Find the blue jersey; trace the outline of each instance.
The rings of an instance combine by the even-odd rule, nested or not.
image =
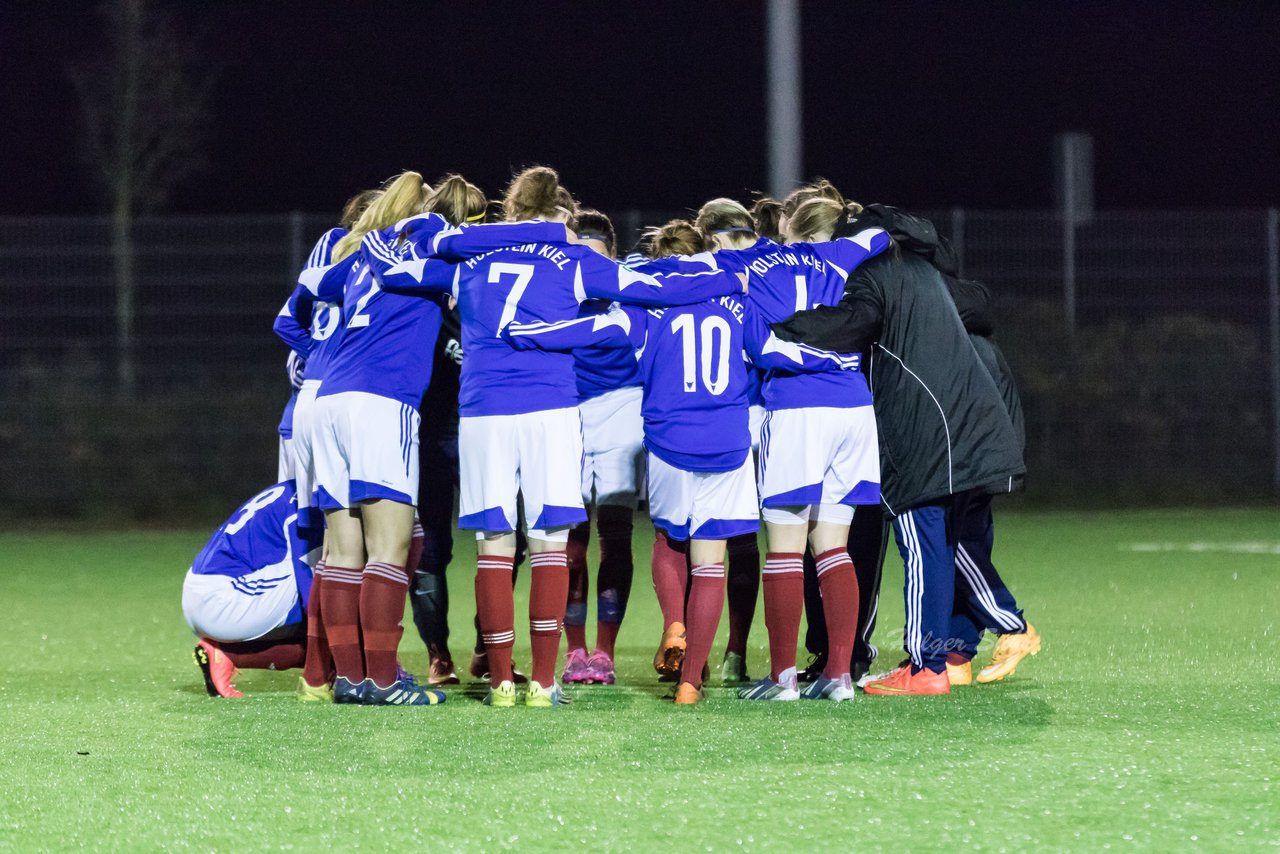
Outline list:
[[[740,291],[740,282],[710,262],[688,271],[651,275],[618,264],[583,245],[537,241],[495,250],[484,249],[493,242],[484,229],[511,229],[513,234],[531,227],[551,224],[534,222],[474,227],[433,241],[433,250],[442,256],[466,259],[454,265],[440,258],[402,263],[381,273],[386,288],[418,293],[452,293],[458,301],[465,358],[462,365],[459,413],[464,417],[522,414],[577,406],[578,393],[573,356],[566,352],[515,349],[500,336],[501,330],[513,322],[557,323],[577,320],[581,303],[591,299],[615,300],[647,305],[677,304]]]
[[[852,370],[854,360],[805,346],[782,342],[773,335],[761,316],[737,296],[727,296],[690,305],[646,312],[632,306],[568,323],[512,324],[505,333],[512,346],[566,349],[584,346],[629,347],[637,354],[644,390],[642,406],[646,448],[670,465],[688,471],[721,472],[740,468],[750,450],[748,358],[759,367],[800,371],[825,371],[830,365]]]
[[[332,259],[333,245],[348,233],[346,229],[334,228],[324,234],[314,247],[299,278],[299,283],[276,319],[275,331],[298,355],[306,360],[304,375],[307,380],[323,380],[340,336],[342,287],[351,263],[349,258],[335,268]],[[315,288],[305,283],[316,280],[327,273],[338,287],[327,289],[324,299],[318,296]]]
[[[637,362],[632,353],[622,348],[600,347],[584,347],[573,350],[575,372],[580,403],[619,389],[638,386],[642,383]],[[585,317],[603,313],[610,307],[602,301],[590,301],[582,305],[580,315]]]
[[[371,264],[396,264],[411,251],[412,244],[400,241],[399,232],[394,227],[368,233],[362,240],[359,260],[353,264],[345,286],[342,319],[343,332],[318,393],[321,397],[347,392],[362,392],[392,399],[416,410],[430,381],[433,351],[442,320],[441,309],[436,302],[402,294],[384,292]]]
[[[890,237],[881,229],[867,229],[852,237],[836,239],[828,243],[782,246],[763,238],[748,249],[721,251],[745,268],[749,276],[749,301],[768,323],[781,322],[796,312],[824,305],[836,305],[843,296],[844,284],[850,272],[866,259],[882,252],[890,246]],[[828,371],[801,375],[787,370],[773,370],[766,375],[763,388],[764,405],[770,410],[816,407],[851,408],[872,405],[871,395],[863,373],[832,367]]]
[[[237,579],[270,567],[279,568],[279,573],[265,579],[243,582],[242,593],[258,595],[280,584],[296,584],[299,594],[299,604],[289,616],[288,623],[301,621],[310,593],[313,563],[323,540],[323,528],[299,527],[295,482],[290,480],[272,486],[244,504],[218,529],[193,561],[192,570],[197,575],[223,575]]]

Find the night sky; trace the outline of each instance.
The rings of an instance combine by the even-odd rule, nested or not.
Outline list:
[[[215,76],[203,170],[176,191],[168,208],[188,212],[332,211],[349,194],[408,167],[432,177],[458,169],[496,196],[514,166],[552,164],[583,203],[608,208],[682,209],[722,194],[744,197],[765,184],[764,0],[737,2],[237,2],[162,3],[199,44],[203,68]],[[1095,135],[1098,204],[1103,207],[1258,207],[1280,204],[1280,4],[1072,3],[957,4],[804,0],[805,173],[827,175],[852,197],[913,207],[1048,207],[1052,199],[1051,139],[1058,130],[1085,130]],[[80,213],[101,209],[102,200],[77,146],[78,112],[65,70],[79,55],[103,49],[102,23],[90,3],[5,2],[0,7],[0,154],[0,213]]]

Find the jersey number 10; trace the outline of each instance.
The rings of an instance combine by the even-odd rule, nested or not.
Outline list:
[[[696,392],[699,370],[703,387],[714,396],[722,394],[729,386],[729,349],[731,333],[728,323],[723,317],[713,315],[703,319],[695,335],[695,318],[689,314],[682,314],[671,324],[672,333],[682,334],[683,366],[683,388],[686,393]]]

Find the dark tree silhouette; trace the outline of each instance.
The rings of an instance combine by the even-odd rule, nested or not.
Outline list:
[[[182,36],[171,17],[149,0],[108,0],[100,8],[107,40],[102,53],[67,69],[79,103],[84,124],[83,141],[86,159],[105,190],[110,211],[116,295],[117,381],[121,395],[132,396],[136,387],[134,336],[136,281],[134,217],[163,203],[171,189],[200,166],[199,140],[205,121],[210,78],[195,71],[193,43]]]

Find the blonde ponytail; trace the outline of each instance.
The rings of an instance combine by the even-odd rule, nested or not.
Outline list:
[[[801,203],[787,222],[786,228],[790,235],[801,241],[811,241],[818,233],[832,233],[839,223],[848,217],[861,213],[863,209],[860,204],[850,201],[839,203],[827,197],[816,197]]]
[[[369,232],[386,228],[407,217],[421,212],[431,190],[418,172],[406,171],[395,177],[366,207],[350,232],[335,244],[332,257],[335,262],[344,259],[357,250],[364,236]]]

